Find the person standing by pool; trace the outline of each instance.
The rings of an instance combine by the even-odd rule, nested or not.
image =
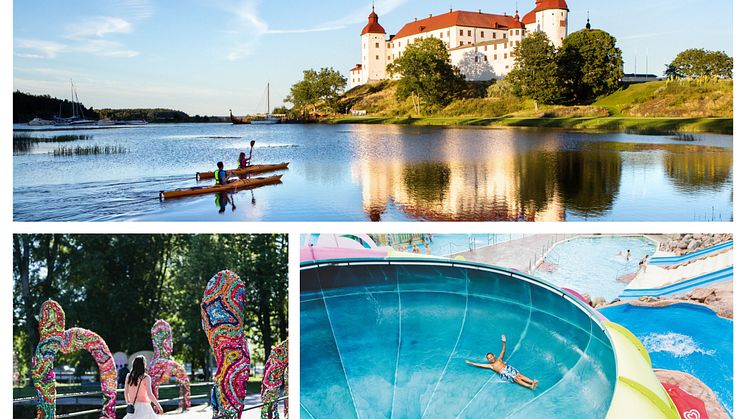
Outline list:
[[[534,390],[540,381],[536,380],[532,380],[518,372],[515,368],[503,361],[503,359],[506,349],[506,339],[505,335],[501,335],[502,345],[502,349],[499,356],[496,359],[493,353],[487,353],[486,358],[489,362],[489,364],[482,364],[476,363],[466,360],[466,363],[470,365],[482,368],[490,369],[499,374],[502,379],[509,382],[514,382],[524,387]]]

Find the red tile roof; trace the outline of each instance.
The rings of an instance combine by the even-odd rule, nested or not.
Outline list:
[[[378,16],[373,9],[371,13],[368,18],[368,23],[363,29],[360,36],[371,33],[386,34],[385,30],[378,22]]]
[[[536,12],[553,9],[565,10],[570,11],[565,0],[537,0],[535,8],[524,16],[522,20],[523,24],[532,24],[536,22]]]
[[[463,11],[453,11],[451,12],[407,23],[394,37],[394,39],[410,36],[422,33],[455,26],[482,28],[491,29],[506,29],[514,20],[513,16]]]
[[[508,26],[509,29],[520,29],[525,28],[525,24],[520,21],[520,18],[517,10],[516,9],[516,13],[513,19]]]

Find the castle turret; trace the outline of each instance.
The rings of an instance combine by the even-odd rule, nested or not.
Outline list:
[[[375,6],[368,18],[368,23],[363,29],[361,33],[362,61],[361,85],[372,81],[378,81],[386,79],[386,30],[378,23],[378,16],[375,12]]]
[[[565,0],[536,0],[536,7],[530,12],[524,16],[523,21],[528,31],[533,32],[541,31],[545,33],[552,43],[557,47],[561,46],[568,33],[568,22],[569,9]]]

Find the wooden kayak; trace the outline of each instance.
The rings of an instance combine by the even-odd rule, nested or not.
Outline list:
[[[237,179],[227,184],[178,189],[170,191],[161,191],[160,194],[161,199],[175,198],[188,196],[228,191],[232,191],[249,188],[254,188],[266,185],[281,183],[282,175],[274,175],[274,176],[243,179]]]
[[[226,172],[228,176],[236,176],[248,174],[261,173],[287,169],[289,162],[285,162],[277,164],[257,165],[251,165],[246,168],[240,169],[235,169],[227,170]],[[196,175],[197,180],[201,180],[214,179],[214,171],[209,172],[198,172]]]

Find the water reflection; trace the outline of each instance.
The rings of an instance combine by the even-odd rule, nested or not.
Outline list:
[[[651,159],[679,189],[693,192],[706,188],[717,190],[731,183],[732,153],[726,148],[665,143],[657,144],[626,143],[601,141],[570,144],[557,135],[546,134],[527,144],[509,140],[462,147],[465,136],[432,144],[424,155],[419,147],[413,147],[402,135],[382,145],[380,136],[373,140],[361,135],[356,155],[360,156],[353,164],[353,179],[361,186],[363,208],[371,221],[379,221],[389,211],[401,211],[409,218],[434,221],[563,221],[571,214],[577,218],[600,218],[612,211],[619,196],[624,168],[633,169],[640,165],[649,165]],[[645,153],[645,159],[636,158],[635,153]],[[481,152],[473,153],[475,147]]]

